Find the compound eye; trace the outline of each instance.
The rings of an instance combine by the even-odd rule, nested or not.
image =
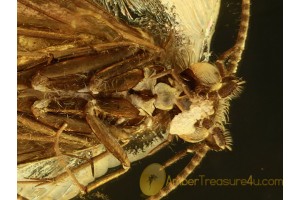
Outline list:
[[[194,74],[201,83],[202,84],[207,86],[211,86],[217,83],[220,83],[221,81],[221,76],[218,69],[213,65],[209,63],[205,62],[200,62],[202,63],[196,63],[191,65],[190,68],[193,72]]]

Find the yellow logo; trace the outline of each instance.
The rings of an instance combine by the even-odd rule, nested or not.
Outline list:
[[[146,167],[143,171],[140,178],[140,188],[143,193],[148,196],[151,196],[156,194],[161,190],[164,185],[166,178],[166,174],[164,169],[162,169],[162,165],[161,165],[157,163],[153,163]]]

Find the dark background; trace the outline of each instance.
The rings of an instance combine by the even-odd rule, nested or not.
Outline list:
[[[199,178],[198,175],[203,175],[207,178],[241,178],[248,179],[251,174],[254,179],[272,179],[283,178],[283,144],[282,101],[283,97],[282,72],[282,48],[283,6],[281,0],[252,0],[250,28],[246,48],[238,73],[246,82],[244,90],[238,99],[232,101],[230,113],[230,122],[227,126],[232,135],[234,143],[233,152],[209,152],[202,163],[189,178]],[[282,186],[198,186],[181,186],[171,193],[166,199],[174,200],[193,199],[208,199],[213,200],[226,199],[237,200],[242,199],[271,200],[282,199]],[[139,178],[144,168],[154,162],[163,162],[172,156],[177,149],[173,147],[165,149],[153,156],[133,164],[132,169],[124,175],[101,187],[98,191],[108,196],[110,200],[127,200],[143,199],[142,193],[139,188]],[[212,44],[215,58],[233,45],[238,28],[240,8],[240,0],[223,0],[218,23]],[[165,171],[173,177],[186,165],[190,158],[190,156]],[[94,199],[95,195],[90,195],[89,199]]]

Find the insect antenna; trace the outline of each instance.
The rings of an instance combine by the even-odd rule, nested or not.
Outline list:
[[[242,8],[241,19],[239,27],[239,31],[238,33],[236,42],[234,46],[221,55],[219,59],[215,63],[219,66],[226,66],[227,69],[223,71],[227,71],[226,75],[230,75],[236,73],[238,65],[241,59],[243,51],[244,51],[247,34],[249,26],[250,12],[250,0],[243,0],[242,3]]]

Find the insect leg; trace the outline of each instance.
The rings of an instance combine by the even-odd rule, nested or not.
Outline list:
[[[25,181],[25,180],[18,181],[18,184],[35,184],[33,185],[38,186],[60,182],[63,182],[70,177],[69,173],[65,170],[62,174],[59,175],[54,178],[24,178],[28,180]],[[104,152],[90,159],[90,161],[85,162],[82,164],[76,167],[72,168],[72,172],[73,174],[77,174],[83,169],[85,169],[91,165],[91,162],[93,162],[93,164],[100,161],[104,158],[109,154],[111,154],[108,152]],[[114,176],[109,179],[105,178],[102,178],[96,181],[93,185],[101,180],[102,180],[102,183],[98,185],[100,185],[103,184],[108,181],[113,179],[118,176]],[[84,191],[88,192],[92,190],[91,187],[92,186],[86,186],[86,190]],[[62,155],[69,156],[68,154],[64,154]],[[99,186],[96,186],[92,188],[94,189]],[[69,155],[72,157],[73,157],[73,155]],[[92,170],[92,174],[94,174],[93,172]],[[83,158],[78,158],[81,159]]]
[[[31,116],[24,113],[18,113],[17,118],[18,132],[17,136],[18,154],[18,164],[22,163],[50,157],[55,156],[55,152],[49,149],[54,145],[56,132],[52,127],[49,127],[31,117]],[[69,133],[65,132],[61,134],[60,143],[64,144],[64,149],[68,151],[74,151],[70,148],[78,149],[92,147],[96,142],[92,137],[92,135],[85,135],[78,133]]]
[[[18,131],[18,139],[24,140],[39,141],[47,140],[48,142],[52,140],[53,136],[55,136],[56,133],[52,128],[48,127],[41,123],[25,115],[19,114],[18,112],[17,119],[17,120],[20,126],[24,126],[30,130],[34,130],[36,132],[40,133],[40,137],[39,135],[32,135],[29,131],[27,135],[26,132]],[[65,143],[69,143],[80,144],[87,147],[91,147],[93,145],[85,138],[80,138],[73,135],[69,135],[65,133],[62,133],[60,142]]]
[[[91,166],[92,177],[93,175],[94,177],[94,173],[95,169],[94,171],[94,165],[93,158],[88,159],[90,158],[81,157],[76,155],[75,155],[67,153],[64,153],[64,155],[71,157],[72,157],[86,161],[87,164],[88,162]]]
[[[110,131],[106,125],[96,116],[95,111],[95,106],[93,102],[89,102],[87,106],[87,110],[86,119],[93,131],[98,140],[106,147],[107,151],[114,155],[121,163],[123,167],[123,168],[116,171],[96,181],[95,181],[87,186],[87,192],[91,191],[103,184],[125,173],[129,170],[130,166],[130,162],[127,156],[127,155],[115,137],[110,134]]]
[[[123,169],[125,168],[121,169],[120,169],[114,172],[102,177],[97,180],[90,183],[86,186],[86,192],[88,193],[93,190],[104,184],[109,181],[114,179],[127,172],[127,169]],[[94,177],[94,162],[98,162],[97,161],[102,159],[102,158],[107,156],[110,152],[106,151],[91,159],[92,165],[91,164],[92,170],[92,174]],[[78,169],[75,170],[78,171]]]
[[[127,169],[121,168],[123,169],[120,169],[108,175],[104,176],[104,177],[97,180],[91,183],[87,186],[87,191],[88,193],[93,190],[104,184],[109,181],[114,179],[127,172],[129,168]]]
[[[129,58],[111,65],[102,70],[102,69],[99,70],[94,74],[89,83],[89,89],[92,93],[96,94],[100,92],[107,92],[124,91],[130,89],[140,82],[144,77],[141,71],[145,66],[149,66],[149,64],[155,57],[146,53],[145,54],[141,54],[134,56],[136,57]],[[124,83],[120,85],[121,81]],[[125,85],[122,87],[120,86]]]
[[[200,143],[195,145],[195,149],[193,158],[191,160],[187,165],[176,177],[174,182],[171,182],[166,186],[162,189],[161,188],[160,192],[155,195],[148,198],[148,200],[156,200],[160,199],[169,194],[172,190],[176,189],[179,184],[188,177],[201,162],[210,148],[209,146],[208,146],[204,143]]]
[[[107,150],[111,153],[122,163],[123,167],[126,171],[130,168],[130,162],[127,156],[127,155],[120,144],[115,137],[111,134],[109,129],[96,115],[96,109],[95,104],[91,101],[87,104],[87,108],[86,119],[97,139],[105,146]]]
[[[190,149],[186,149],[177,153],[176,154],[176,155],[171,158],[164,163],[162,165],[162,169],[164,169],[172,165],[187,155],[187,153],[191,152],[188,150]]]
[[[67,166],[67,163],[62,159],[58,159],[61,164],[65,169],[68,174],[71,178],[75,184],[76,185],[77,185],[82,193],[86,193],[86,187],[79,183],[79,182],[75,176],[72,172]],[[65,122],[57,132],[56,135],[56,140],[54,145],[54,149],[58,157],[62,157],[63,155],[60,150],[59,147],[59,138],[62,132],[66,129],[67,125]]]
[[[65,122],[61,127],[56,133],[55,136],[49,137],[52,139],[54,137],[53,148],[59,164],[65,169],[65,174],[69,176],[76,186],[78,186],[78,187],[82,193],[86,193],[86,187],[79,183],[79,182],[75,176],[75,172],[68,167],[68,163],[64,160],[66,155],[65,154],[61,152],[59,145],[60,141],[59,140],[63,131],[66,129],[67,125]],[[18,181],[18,184],[30,184],[32,183],[37,185],[35,186],[38,186],[50,183],[56,183],[60,179],[57,177],[49,179],[50,178],[29,178],[29,181]]]
[[[71,118],[66,115],[65,116],[57,115],[51,113],[47,113],[49,112],[48,107],[52,100],[44,99],[43,100],[37,101],[32,105],[32,112],[34,116],[35,116],[37,120],[52,127],[54,127],[58,129],[60,128],[61,124],[65,123],[69,124],[65,131],[74,131],[84,133],[91,133],[92,131],[89,126],[84,120],[77,118]]]

